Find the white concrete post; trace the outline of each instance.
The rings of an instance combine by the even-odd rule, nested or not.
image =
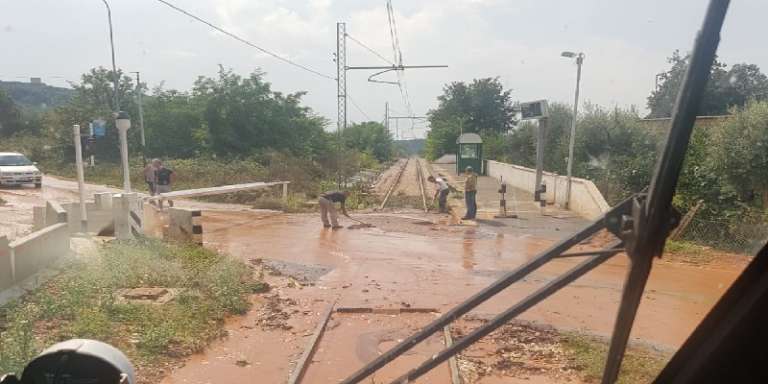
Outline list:
[[[123,169],[123,176],[124,192],[128,193],[131,192],[130,172],[129,168],[128,157],[128,153],[127,132],[128,128],[122,127],[118,129],[119,133],[120,145],[121,158]]]
[[[87,212],[85,204],[85,189],[83,163],[80,127],[79,125],[73,125],[74,141],[76,154],[76,168],[78,184],[80,217],[80,231],[84,233],[87,232]]]
[[[282,199],[284,203],[287,203],[288,201],[288,183],[283,183],[282,186]]]
[[[130,221],[130,205],[129,200],[126,194],[118,194],[114,196],[112,209],[114,222],[115,237],[120,240],[127,240],[133,238],[131,231]]]

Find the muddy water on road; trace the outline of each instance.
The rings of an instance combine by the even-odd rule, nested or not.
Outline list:
[[[205,241],[208,246],[244,259],[274,259],[292,263],[328,266],[331,271],[322,276],[315,285],[295,292],[297,298],[319,313],[324,302],[338,296],[338,307],[402,308],[407,307],[433,308],[444,311],[479,291],[504,273],[527,261],[557,240],[541,236],[498,234],[476,227],[445,227],[445,231],[437,230],[433,236],[421,234],[385,232],[377,228],[334,231],[323,229],[315,215],[277,215],[256,217],[246,212],[206,212],[204,213]],[[633,338],[661,346],[674,348],[682,343],[695,326],[739,273],[740,267],[710,269],[674,264],[656,263],[633,332]],[[627,262],[626,257],[619,255],[519,317],[568,329],[579,329],[607,335],[612,329]],[[372,358],[374,353],[350,355],[336,351],[333,345],[364,345],[367,332],[385,332],[383,317],[349,321],[323,339],[310,371],[318,375],[312,382],[332,382]],[[581,260],[555,260],[476,309],[478,315],[496,314]],[[290,371],[289,363],[285,362],[271,369],[255,366],[248,372],[269,375],[265,382],[283,382]],[[257,340],[242,338],[226,341],[227,348],[248,350]],[[303,347],[302,342],[287,343],[283,340],[278,350],[292,344],[295,354],[277,354],[295,360]],[[408,329],[416,329],[434,317],[424,316],[408,322]],[[316,316],[306,319],[302,330],[309,330],[317,320]],[[437,342],[415,353],[419,355],[431,353]],[[396,325],[406,320],[393,317],[392,323]],[[258,343],[271,343],[279,341],[266,338]],[[200,382],[175,380],[168,383]],[[404,366],[394,370],[402,374]],[[336,365],[343,365],[336,375]]]

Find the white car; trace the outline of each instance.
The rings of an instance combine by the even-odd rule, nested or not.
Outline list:
[[[35,164],[22,154],[13,152],[0,152],[0,186],[20,186],[24,184],[34,184],[36,188],[40,188],[42,184],[42,174]]]

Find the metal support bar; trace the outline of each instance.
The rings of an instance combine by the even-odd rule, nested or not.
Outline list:
[[[610,229],[618,225],[618,221],[621,216],[628,214],[632,201],[628,199],[613,208],[598,219],[571,237],[561,241],[517,269],[506,274],[498,280],[444,314],[426,326],[420,331],[409,337],[362,368],[344,380],[342,384],[354,384],[360,382],[388,363],[412,348],[461,316],[467,313],[510,285],[518,281],[570,248],[588,238],[600,230],[606,228]]]
[[[630,267],[623,290],[622,297],[618,313],[619,314],[614,326],[614,330],[606,361],[605,371],[602,382],[604,384],[611,384],[615,382],[620,368],[622,359],[640,302],[642,298],[645,286],[651,270],[652,262],[652,258],[641,260],[633,260]]]
[[[554,258],[565,258],[570,257],[587,256],[604,254],[609,253],[623,252],[626,250],[623,248],[619,249],[601,250],[596,250],[580,252],[566,253],[557,256]]]
[[[414,69],[437,68],[447,68],[447,65],[394,65],[390,66],[346,66],[346,70],[397,70]]]
[[[720,38],[719,34],[729,5],[729,0],[711,0],[701,29],[696,38],[690,63],[678,93],[665,146],[659,159],[651,182],[647,199],[635,201],[633,208],[633,215],[625,223],[632,228],[627,240],[632,265],[627,278],[609,350],[602,380],[602,384],[613,384],[617,379],[630,333],[650,271],[653,257],[661,255],[667,238],[677,219],[672,206],[672,200],[688,147],[695,119],[708,82]]]
[[[433,368],[439,365],[450,357],[458,353],[478,340],[492,332],[512,319],[540,302],[601,264],[617,253],[619,249],[615,249],[611,252],[595,256],[582,262],[564,274],[559,276],[534,292],[516,304],[500,314],[484,325],[476,329],[413,370],[393,381],[392,383],[403,384],[409,383],[426,373]],[[610,245],[612,249],[621,246],[622,241],[617,241]]]

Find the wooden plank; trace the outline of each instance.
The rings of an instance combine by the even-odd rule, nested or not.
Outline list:
[[[451,380],[452,384],[461,384],[461,379],[458,366],[457,360],[455,356],[449,357],[449,366],[451,373]],[[448,348],[452,346],[453,342],[449,326],[443,328],[446,347]]]
[[[163,193],[153,196],[147,198],[147,200],[163,200],[182,197],[192,197],[214,195],[230,193],[248,190],[252,190],[265,188],[278,185],[286,185],[291,182],[285,181],[280,181],[276,182],[261,182],[241,184],[230,185],[215,187],[182,190]]]
[[[307,370],[310,361],[325,330],[328,321],[332,315],[336,300],[335,300],[329,304],[325,311],[321,316],[321,318],[306,348],[298,362],[288,381],[288,384],[299,384]]]

